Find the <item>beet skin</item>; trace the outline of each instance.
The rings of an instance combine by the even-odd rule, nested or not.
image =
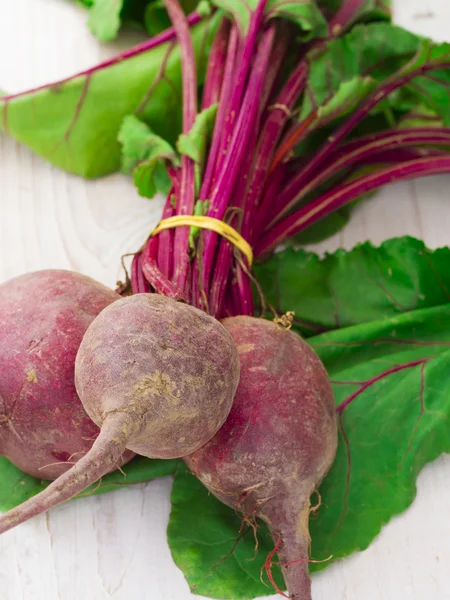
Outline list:
[[[75,364],[76,386],[84,408],[101,430],[91,449],[73,468],[62,475],[39,494],[0,517],[0,533],[5,531],[73,497],[107,473],[118,461],[126,449],[151,458],[172,458],[184,456],[196,450],[213,437],[225,421],[230,411],[239,379],[239,359],[236,346],[227,330],[214,318],[193,307],[156,294],[138,294],[120,299],[104,309],[90,325],[80,345]]]
[[[337,446],[337,431],[333,395],[329,379],[321,362],[309,345],[296,334],[281,328],[272,322],[250,317],[235,317],[223,320],[223,324],[237,345],[241,364],[240,381],[233,406],[227,421],[212,440],[185,460],[190,468],[213,494],[226,504],[241,512],[248,518],[261,517],[269,527],[276,546],[290,598],[297,600],[309,600],[311,596],[308,568],[310,541],[308,526],[311,494],[315,491],[332,464]]]
[[[103,309],[120,298],[118,294],[90,278],[74,272],[58,270],[45,270],[24,275],[0,284],[0,452],[23,471],[40,479],[55,479],[70,468],[74,463],[88,452],[99,433],[99,429],[87,415],[76,392],[74,381],[74,368],[77,351],[88,326]]]

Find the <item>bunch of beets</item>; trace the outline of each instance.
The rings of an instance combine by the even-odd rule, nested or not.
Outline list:
[[[308,570],[310,497],[331,467],[338,442],[332,387],[322,364],[309,345],[290,329],[289,316],[267,320],[255,317],[255,297],[263,302],[252,274],[251,257],[216,231],[183,225],[153,234],[133,258],[128,284],[116,292],[82,275],[63,271],[43,271],[22,276],[0,285],[0,452],[25,472],[53,482],[41,493],[0,517],[0,533],[69,499],[138,454],[150,458],[184,458],[190,469],[214,495],[249,519],[262,518],[269,526],[290,596],[297,600],[309,600],[311,592]],[[292,119],[306,85],[311,52],[320,50],[322,42],[299,43],[297,25],[269,8],[277,3],[260,0],[249,14],[245,31],[237,20],[222,15],[212,46],[199,109],[197,72],[190,28],[200,15],[186,18],[177,0],[164,0],[181,52],[183,80],[183,134],[188,135],[201,113],[216,105],[215,120],[201,166],[186,152],[178,164],[165,163],[172,186],[161,219],[177,216],[203,216],[227,223],[251,246],[255,259],[271,253],[282,241],[387,182],[450,170],[450,158],[438,148],[450,142],[447,130],[415,128],[347,140],[349,135],[377,104],[415,77],[437,68],[433,61],[409,69],[400,77],[389,79],[372,91],[311,157],[297,157],[292,151],[310,132],[320,116],[315,109],[301,121]],[[328,41],[351,29],[364,1],[350,0],[328,19]],[[339,175],[371,161],[384,167],[353,180]],[[309,202],[307,196],[320,187],[321,193]]]

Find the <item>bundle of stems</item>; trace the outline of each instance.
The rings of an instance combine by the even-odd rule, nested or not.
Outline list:
[[[203,215],[227,222],[251,245],[256,259],[270,253],[280,244],[335,211],[388,183],[450,171],[450,128],[422,127],[383,129],[370,135],[356,136],[354,131],[379,103],[418,76],[426,76],[434,70],[450,68],[450,60],[431,60],[402,70],[386,79],[364,98],[310,156],[296,156],[295,148],[323,126],[319,110],[313,107],[309,115],[300,121],[297,113],[307,86],[311,54],[321,51],[325,44],[351,27],[365,0],[349,0],[328,20],[328,38],[307,43],[299,41],[295,24],[270,14],[267,0],[260,0],[251,16],[247,30],[243,34],[237,22],[224,16],[217,31],[210,55],[201,101],[201,111],[217,103],[215,123],[199,185],[194,160],[183,154],[180,167],[168,166],[172,187],[163,211],[162,219],[180,215]],[[152,236],[133,260],[131,279],[133,293],[153,291],[184,300],[219,318],[236,315],[252,315],[254,310],[251,264],[231,243],[213,231],[198,231],[193,242],[190,226],[181,226]],[[196,65],[188,21],[177,0],[164,0],[182,52],[183,88],[183,133],[190,132],[199,111]]]

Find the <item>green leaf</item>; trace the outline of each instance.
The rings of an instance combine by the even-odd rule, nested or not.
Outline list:
[[[339,414],[339,445],[334,465],[320,488],[321,505],[311,519],[312,559],[325,562],[311,565],[311,570],[323,569],[336,560],[367,547],[385,523],[410,505],[416,494],[415,482],[421,467],[450,449],[450,304],[406,313],[391,318],[342,329],[312,338],[310,342],[323,361],[332,380]],[[257,558],[248,560],[255,553],[255,542],[251,535],[244,535],[236,546],[233,541],[239,537],[240,523],[233,510],[221,507],[202,490],[194,477],[182,474],[175,477],[173,500],[174,506],[169,525],[169,543],[176,563],[182,568],[192,590],[200,594],[229,599],[252,598],[268,593],[259,580],[261,566],[274,544],[267,541],[267,532],[262,527],[258,533],[260,543]]]
[[[300,113],[300,120],[305,119],[313,110],[318,110],[320,116],[324,111],[335,117],[341,116],[353,110],[370,91],[390,78],[400,80],[405,75],[430,63],[437,67],[432,72],[415,77],[403,87],[396,90],[372,109],[372,113],[394,110],[409,112],[416,104],[425,104],[441,117],[445,126],[450,123],[450,68],[440,68],[440,64],[447,65],[450,61],[450,44],[435,44],[399,27],[384,23],[372,23],[368,25],[359,25],[341,38],[330,41],[319,51],[312,51],[308,58],[310,65],[307,87]]]
[[[342,407],[349,403],[339,414],[340,439],[336,461],[320,489],[322,505],[316,519],[311,522],[312,554],[316,560],[323,560],[332,554],[334,561],[355,551],[365,549],[388,521],[411,505],[416,493],[415,481],[422,467],[450,449],[450,304],[404,314],[398,317],[344,329],[313,338],[311,343],[323,361],[332,380],[337,405]],[[324,569],[326,564],[312,565],[313,570]]]
[[[122,24],[145,29],[151,36],[156,35],[172,25],[161,0],[78,0],[79,3],[90,9],[88,24],[93,34],[97,36],[101,41],[111,41],[116,38]],[[193,12],[197,5],[197,0],[180,0],[180,4],[186,14]]]
[[[428,250],[422,241],[407,237],[388,240],[379,247],[375,247],[368,242],[357,246],[351,251],[339,250],[332,254],[328,254],[322,259],[314,253],[291,249],[275,254],[267,261],[255,267],[255,274],[269,303],[281,314],[291,310],[295,311],[297,325],[302,333],[306,335],[380,319],[394,317],[411,310],[444,305],[450,302],[450,248],[444,248],[433,251]]]
[[[106,493],[126,486],[144,482],[169,475],[174,473],[178,464],[178,460],[152,460],[141,457],[137,457],[129,463],[122,467],[121,471],[116,471],[103,477],[100,484],[95,484],[80,494],[81,497]],[[25,474],[13,465],[5,457],[0,457],[0,511],[5,512],[18,505],[43,490],[49,482],[37,479]]]
[[[151,127],[154,132],[173,143],[181,130],[181,76],[179,48],[166,43],[147,51],[142,51],[128,58],[121,57],[87,72],[52,85],[19,95],[0,100],[0,129],[24,144],[55,165],[70,172],[87,177],[98,177],[117,170],[120,165],[120,148],[117,137],[123,118],[129,114],[136,114]],[[200,82],[204,73],[204,58],[207,54],[218,20],[216,15],[210,21],[201,23],[192,30],[198,62]]]
[[[117,139],[122,145],[122,171],[126,174],[133,174],[134,182],[141,196],[149,198],[153,198],[159,190],[167,195],[171,188],[171,181],[166,168],[166,160],[178,165],[178,159],[174,149],[168,142],[154,133],[150,127],[133,115],[129,115],[124,119]]]
[[[148,33],[152,36],[156,35],[160,33],[171,26],[171,22],[162,0],[153,0],[147,4],[141,16],[135,11],[131,14],[128,13],[131,11],[124,11],[124,18],[129,18],[133,16],[143,23],[144,27]],[[180,3],[185,13],[188,14],[197,9],[198,12],[197,0],[182,0]]]
[[[359,105],[377,86],[375,80],[370,77],[355,76],[355,77],[341,83],[333,96],[318,109],[316,125],[322,126],[338,118],[348,115],[356,109]]]
[[[367,22],[381,20],[390,20],[392,15],[391,0],[366,0],[360,8],[354,22]]]
[[[315,0],[303,0],[300,2],[297,0],[269,0],[265,9],[267,18],[268,19],[281,17],[292,21],[298,25],[302,34],[302,39],[307,40],[315,38],[321,38],[327,36],[327,24]],[[248,29],[251,16],[255,11],[258,5],[258,0],[211,0],[211,3],[231,15],[233,19],[238,25],[243,35]]]
[[[390,20],[392,16],[391,0],[366,0],[359,9],[354,22],[363,21]],[[336,14],[343,4],[343,0],[316,0],[319,7],[325,14],[328,20],[329,19]]]
[[[93,34],[97,36],[102,41],[110,41],[116,38],[120,25],[120,15],[124,4],[124,0],[94,0],[93,4],[91,8],[88,23],[89,27]]]
[[[314,38],[323,38],[327,36],[328,32],[328,27],[323,15],[317,6],[316,2],[311,1],[301,2],[297,0],[270,0],[267,4],[266,11],[269,18],[284,18],[293,22],[299,26],[302,33],[302,40],[307,41]]]
[[[409,91],[416,94],[419,100],[442,118],[444,126],[450,126],[450,69],[448,65],[450,64],[450,44],[446,43],[440,44],[436,44],[430,40],[421,40],[418,50],[415,56],[398,75],[399,76],[413,71],[422,67],[428,63],[436,64],[436,69],[430,73],[414,78],[407,86]],[[443,64],[443,69],[438,67]]]
[[[373,0],[368,6],[366,11],[363,17],[365,21],[385,20],[390,21],[392,17],[392,0]]]
[[[147,32],[151,35],[156,35],[162,31],[163,31],[171,26],[171,22],[163,3],[161,0],[157,0],[148,4],[145,10],[144,17],[144,25]]]
[[[368,25],[360,25],[355,27],[343,37],[327,42],[324,49],[319,52],[313,50],[308,57],[310,65],[307,87],[300,116],[300,120],[304,119],[312,111],[333,101],[333,97],[350,81],[355,90],[359,82],[369,78],[376,83],[381,83],[400,68],[415,55],[420,45],[420,37],[399,27],[384,23],[372,23]]]
[[[196,163],[195,167],[196,189],[198,194],[200,188],[203,169],[206,157],[206,153],[212,137],[217,111],[218,105],[214,104],[200,112],[196,117],[193,125],[190,131],[186,134],[181,134],[177,142],[177,148],[180,153],[188,156]]]
[[[190,131],[186,134],[181,134],[177,142],[177,148],[180,153],[189,156],[195,162],[200,165],[204,163],[207,147],[210,142],[215,122],[218,104],[214,104],[208,108],[204,109],[196,116],[195,121]]]
[[[262,583],[260,578],[266,557],[274,547],[266,525],[261,524],[258,533],[260,551],[256,551],[256,543],[253,532],[249,527],[243,524],[239,516],[209,493],[182,463],[177,470],[173,485],[171,497],[172,508],[168,528],[168,539],[173,558],[178,567],[183,571],[192,592],[210,598],[241,599],[250,599],[256,596],[271,594],[273,589],[265,576]],[[278,567],[274,567],[273,572],[275,580],[282,587],[283,581]]]

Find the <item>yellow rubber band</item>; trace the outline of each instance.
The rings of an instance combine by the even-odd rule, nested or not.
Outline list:
[[[155,227],[150,236],[154,236],[162,231],[180,226],[192,226],[216,232],[217,233],[232,243],[247,259],[249,266],[253,264],[253,251],[250,245],[233,227],[222,221],[211,217],[190,215],[192,216],[177,215],[163,220]]]

